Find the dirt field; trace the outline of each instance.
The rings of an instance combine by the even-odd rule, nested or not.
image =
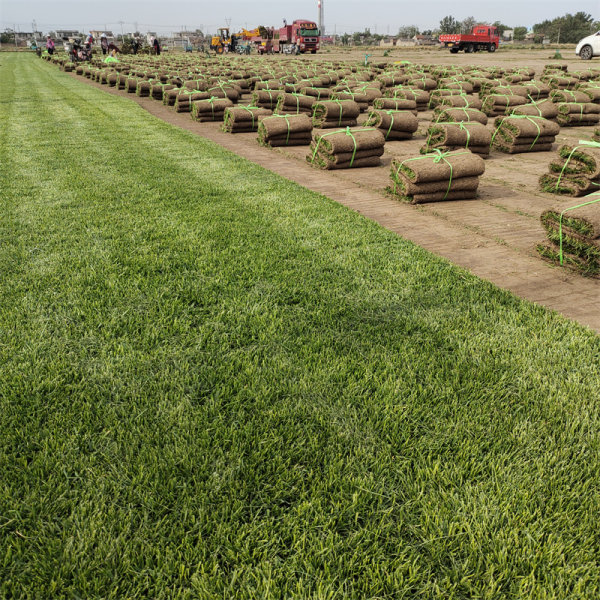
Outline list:
[[[542,304],[600,332],[600,281],[587,279],[542,262],[533,247],[546,237],[538,219],[541,212],[551,206],[559,204],[565,208],[579,203],[575,200],[539,192],[538,179],[555,155],[555,151],[512,155],[495,152],[486,160],[486,171],[481,180],[478,199],[411,206],[400,203],[387,195],[385,189],[389,182],[390,163],[393,157],[408,158],[419,154],[433,112],[429,111],[418,113],[420,127],[413,140],[387,142],[381,166],[323,173],[308,165],[305,160],[309,148],[266,149],[257,145],[256,134],[230,134],[221,132],[219,123],[196,123],[186,114],[179,114],[151,98],[141,98],[78,77],[111,93],[127,96],[157,117],[217,142],[232,151],[308,188],[319,192],[361,213],[385,227],[488,280],[524,298]],[[392,57],[382,58],[383,51],[372,55],[370,61],[399,60],[438,64],[531,66],[539,74],[546,63],[557,62],[568,65],[569,71],[600,66],[600,61],[585,62],[575,58],[558,61],[549,58],[554,51],[506,51],[451,55],[446,50],[392,50]],[[581,139],[591,139],[592,127],[562,127],[554,149],[563,143],[575,143]],[[359,52],[339,53],[332,52],[307,57],[307,60],[344,58],[356,62]]]

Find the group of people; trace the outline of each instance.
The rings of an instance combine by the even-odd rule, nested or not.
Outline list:
[[[100,37],[100,47],[104,56],[109,55],[114,58],[120,50],[113,42],[109,42],[107,36],[103,33]],[[85,43],[82,49],[90,56],[95,39],[90,31],[85,40]],[[161,51],[161,45],[159,39],[155,37],[151,37],[150,41],[151,43],[152,52],[157,55],[160,55]],[[53,55],[55,51],[55,42],[49,34],[46,41],[46,49],[49,55]],[[132,45],[133,54],[137,54],[141,46],[140,40],[137,36],[133,38]],[[78,45],[76,42],[74,46]]]

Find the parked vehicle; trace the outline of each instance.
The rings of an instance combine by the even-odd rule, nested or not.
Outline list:
[[[576,47],[575,53],[583,60],[589,60],[595,56],[600,56],[600,31],[595,33],[580,40]]]
[[[461,49],[468,53],[476,52],[480,50],[486,50],[489,52],[495,52],[499,44],[499,35],[496,27],[488,25],[475,25],[470,34],[444,34],[439,36],[439,40],[445,47],[449,48],[451,53],[458,53]]]
[[[242,30],[242,39],[249,41],[255,45],[259,54],[284,53],[288,54],[315,53],[319,50],[320,42],[320,33],[316,23],[303,19],[296,19],[289,26],[285,20],[284,26],[280,28],[261,26],[252,31]]]

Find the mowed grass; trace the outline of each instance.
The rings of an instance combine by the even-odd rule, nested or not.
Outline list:
[[[589,331],[476,278],[332,202],[241,159],[204,140],[153,118],[132,102],[92,88],[31,55],[0,56],[0,197],[0,598],[305,599],[588,599],[600,597],[599,339]]]

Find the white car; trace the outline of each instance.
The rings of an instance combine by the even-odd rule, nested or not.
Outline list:
[[[596,32],[596,33],[586,37],[578,42],[575,52],[582,60],[588,60],[595,56],[600,56],[600,31]]]

